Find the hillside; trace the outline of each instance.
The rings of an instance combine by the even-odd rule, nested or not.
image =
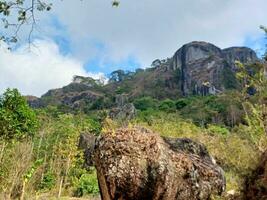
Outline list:
[[[222,200],[243,199],[244,195],[256,197],[266,192],[256,184],[265,180],[257,167],[265,166],[265,162],[259,165],[261,154],[265,151],[267,143],[266,132],[266,81],[264,73],[267,63],[259,62],[248,65],[235,65],[236,60],[245,63],[256,62],[258,58],[253,50],[243,47],[234,47],[222,50],[212,44],[201,42],[194,42],[185,45],[176,52],[172,58],[153,61],[151,68],[127,72],[118,70],[111,73],[108,84],[104,84],[101,80],[95,80],[89,77],[75,76],[70,84],[62,88],[50,90],[40,98],[28,95],[28,101],[32,107],[36,107],[41,109],[33,109],[28,106],[25,100],[16,89],[8,89],[0,100],[1,124],[3,139],[0,143],[1,151],[0,182],[5,183],[0,186],[0,199],[14,199],[25,196],[30,199],[34,196],[51,200],[56,196],[97,198],[105,185],[97,174],[103,170],[112,169],[109,178],[116,175],[114,180],[118,180],[116,170],[120,170],[113,162],[119,152],[129,156],[129,165],[123,164],[125,173],[131,170],[138,151],[142,159],[135,163],[159,163],[151,166],[141,164],[135,174],[146,173],[139,177],[149,177],[143,182],[130,182],[129,176],[124,174],[119,182],[130,186],[123,185],[122,189],[128,189],[133,185],[146,185],[145,189],[151,192],[149,188],[159,184],[166,185],[164,179],[154,179],[151,167],[161,165],[160,158],[169,162],[165,155],[179,156],[174,161],[165,163],[166,169],[171,169],[184,158],[186,165],[176,168],[178,175],[180,171],[189,172],[180,177],[184,187],[179,183],[175,184],[174,192],[168,193],[174,197],[178,188],[187,192],[176,194],[188,196],[180,199],[195,199],[195,191],[199,191],[199,187],[188,187],[187,184],[191,185],[203,179],[207,188],[216,187],[205,192],[206,197],[197,198]],[[131,127],[139,127],[134,143],[125,137],[114,139],[119,130],[125,130],[130,139],[133,135]],[[193,168],[200,165],[199,173],[214,172],[214,179],[207,176],[198,176]],[[132,193],[130,189],[121,193],[135,196],[158,193],[141,192]],[[111,135],[102,144],[109,143],[106,150],[98,147],[100,141],[107,135]],[[159,153],[162,157],[151,154],[155,149],[166,149]],[[89,138],[88,145],[81,147],[82,138]],[[164,146],[153,149],[154,139]],[[206,171],[215,164],[219,166],[218,170]],[[167,180],[178,180],[171,173]],[[153,137],[145,139],[150,131],[154,132]],[[99,159],[104,153],[109,159]],[[149,150],[146,154],[140,153],[145,149]],[[254,90],[253,96],[249,94],[249,90]],[[170,150],[176,154],[166,154]],[[154,182],[150,180],[160,180],[163,182]],[[185,150],[184,154],[180,154],[181,149]],[[113,148],[118,143],[120,148]],[[110,184],[110,191],[115,191]],[[208,155],[203,157],[194,157],[200,155]],[[156,171],[162,167],[155,167]],[[201,160],[205,157],[211,159]],[[246,187],[250,192],[246,193]],[[152,199],[145,197],[140,199]],[[147,170],[142,169],[145,165]],[[218,179],[220,184],[216,185]]]
[[[212,44],[205,42],[192,42],[184,45],[174,53],[173,57],[162,60],[156,59],[152,64],[150,68],[142,69],[138,69],[134,72],[126,72],[122,70],[118,70],[111,73],[108,84],[102,84],[100,80],[95,80],[89,77],[82,77],[78,76],[74,77],[73,82],[62,88],[50,90],[40,98],[28,98],[30,105],[34,107],[41,107],[49,105],[65,106],[71,108],[83,109],[93,107],[100,103],[104,107],[112,107],[116,95],[121,94],[126,94],[131,101],[138,97],[149,96],[160,100],[168,98],[173,99],[186,96],[195,95],[204,95],[221,93],[226,90],[239,88],[235,75],[236,71],[235,61],[239,61],[243,63],[247,63],[254,62],[258,60],[256,53],[251,49],[244,47],[232,47],[225,49],[221,49]]]

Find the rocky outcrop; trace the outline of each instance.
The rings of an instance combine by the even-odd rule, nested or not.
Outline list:
[[[172,60],[172,64],[170,65],[170,69],[175,70],[180,70],[181,75],[181,88],[183,95],[198,94],[205,95],[210,93],[215,94],[225,90],[226,89],[232,89],[236,87],[236,85],[233,81],[235,80],[235,61],[239,61],[243,63],[253,62],[257,60],[256,53],[252,50],[248,48],[242,47],[235,47],[222,50],[212,44],[204,42],[191,42],[181,47],[174,55]]]
[[[132,102],[136,98],[148,96],[161,100],[166,98],[175,99],[183,96],[194,95],[199,95],[216,94],[221,93],[228,89],[239,89],[239,85],[235,76],[236,70],[235,61],[246,63],[258,61],[256,53],[251,49],[244,47],[233,47],[225,49],[221,49],[215,45],[205,42],[192,42],[182,46],[171,58],[161,60],[157,59],[151,63],[152,68],[140,69],[135,72],[125,72],[122,70],[117,70],[111,73],[110,79],[105,85],[103,80],[96,80],[90,77],[74,76],[72,83],[62,88],[51,90],[46,93],[37,101],[30,101],[31,105],[35,106],[44,105],[59,105],[63,108],[82,110],[85,109],[91,109],[92,104],[107,103],[101,108],[109,108],[114,107],[114,100],[118,94],[126,94]],[[115,117],[125,114],[115,107],[112,113]],[[129,110],[133,109],[133,105],[129,105],[124,109]],[[94,110],[100,106],[93,106]]]
[[[135,106],[131,103],[128,102],[128,98],[127,95],[117,95],[116,97],[116,101],[115,101],[116,106],[110,110],[109,115],[110,118],[113,119],[117,119],[122,120],[126,122],[129,120],[133,119],[136,115],[136,111],[137,113]]]
[[[253,172],[251,177],[248,178],[246,182],[245,195],[244,199],[247,200],[266,200],[267,198],[267,150],[262,156],[261,160],[258,166],[254,172]]]
[[[256,53],[251,49],[246,47],[231,47],[229,48],[223,49],[222,51],[224,59],[229,63],[233,70],[236,70],[235,63],[237,61],[242,62],[240,63],[245,63],[254,62],[258,60]]]
[[[95,147],[94,160],[97,171],[101,194],[103,200],[173,200],[203,200],[209,199],[212,194],[221,194],[225,187],[225,181],[222,169],[209,159],[207,152],[201,145],[183,145],[179,144],[176,146],[168,139],[166,143],[160,136],[144,128],[125,128],[103,134],[97,141]],[[186,144],[191,144],[187,140]],[[195,146],[198,150],[194,151]],[[188,151],[183,150],[188,149]]]
[[[37,97],[33,96],[25,96],[26,99],[30,107],[35,108],[40,108],[44,106],[44,105],[41,99]]]

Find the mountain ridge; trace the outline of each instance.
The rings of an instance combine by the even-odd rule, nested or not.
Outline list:
[[[151,68],[142,69],[138,69],[134,72],[127,72],[120,70],[112,72],[108,83],[105,84],[99,80],[95,80],[90,77],[75,76],[72,83],[61,88],[50,90],[39,98],[27,98],[30,105],[34,107],[41,107],[49,105],[61,105],[73,108],[83,108],[101,101],[108,107],[113,105],[115,96],[121,94],[126,94],[130,100],[144,96],[150,96],[157,99],[164,99],[168,98],[172,99],[192,95],[204,95],[221,93],[229,89],[236,89],[238,86],[235,76],[237,69],[235,65],[235,61],[239,61],[243,63],[252,63],[260,60],[254,51],[247,47],[231,47],[222,49],[210,43],[201,41],[194,41],[184,45],[176,51],[172,57],[162,60],[157,59],[152,62]]]

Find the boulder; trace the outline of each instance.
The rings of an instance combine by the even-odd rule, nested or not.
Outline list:
[[[214,163],[214,164],[216,163],[214,159],[209,154],[206,148],[203,144],[195,142],[190,139],[186,138],[175,138],[163,137],[163,139],[169,146],[171,150],[176,151],[181,151],[188,154],[193,154],[197,155],[201,158],[207,160]]]
[[[185,139],[185,146],[180,140],[175,146],[176,141],[171,141],[171,139],[163,139],[157,134],[149,130],[142,128],[135,127],[133,128],[124,128],[106,133],[97,139],[94,154],[94,161],[97,171],[101,194],[103,200],[197,200],[205,200],[210,198],[212,194],[221,194],[225,188],[225,181],[224,174],[221,168],[212,161],[206,149],[203,146]]]

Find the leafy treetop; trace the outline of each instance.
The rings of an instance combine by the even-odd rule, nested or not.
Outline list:
[[[21,139],[29,137],[33,137],[37,127],[37,120],[36,116],[34,112],[28,105],[25,98],[19,93],[17,89],[7,89],[5,93],[1,96],[0,101],[0,138],[8,140],[11,139]]]

